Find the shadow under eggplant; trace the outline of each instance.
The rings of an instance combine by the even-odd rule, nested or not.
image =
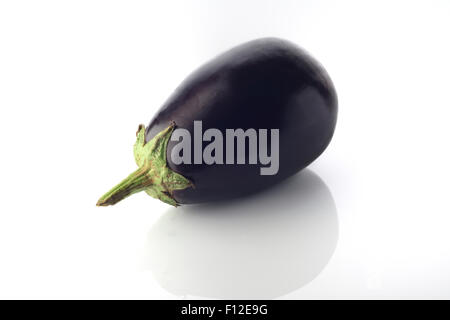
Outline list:
[[[272,188],[246,198],[226,202],[184,206],[168,210],[153,226],[149,233],[146,248],[145,268],[150,269],[161,286],[173,294],[184,296],[195,296],[225,299],[269,299],[283,296],[304,286],[318,276],[328,263],[334,252],[338,241],[338,219],[336,207],[331,193],[325,183],[311,170],[307,169]]]

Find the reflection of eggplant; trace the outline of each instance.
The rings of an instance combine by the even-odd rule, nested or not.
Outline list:
[[[214,203],[185,206],[177,209],[171,208],[157,220],[150,230],[147,238],[143,268],[151,271],[154,277],[162,287],[171,293],[179,296],[230,299],[271,299],[287,295],[308,284],[322,272],[332,257],[338,242],[339,227],[337,210],[331,192],[323,181],[312,170],[307,169],[268,190],[241,199]]]
[[[147,128],[140,125],[134,151],[138,169],[99,200],[98,205],[111,205],[134,193],[144,190],[150,195],[172,205],[230,199],[257,191],[274,184],[292,175],[307,166],[323,152],[332,138],[337,116],[337,97],[332,83],[326,72],[316,61],[300,48],[284,40],[269,38],[252,41],[229,50],[198,69],[185,80],[161,108]],[[243,137],[243,148],[239,149],[237,139],[232,138],[234,145],[228,149],[224,147],[227,142],[223,141],[223,149],[215,148],[210,153],[214,158],[212,163],[203,160],[207,147],[227,137],[225,129],[242,129],[247,133],[256,132],[258,144],[250,137]],[[175,126],[189,135],[188,147],[178,151],[179,158],[176,162],[173,157],[182,142],[186,143],[187,137],[177,135],[180,141],[175,141],[173,134]],[[214,135],[208,138],[202,133],[211,128],[223,135]],[[266,145],[260,145],[261,141],[267,141]],[[200,121],[203,129],[198,130]],[[272,163],[268,162],[269,153]]]

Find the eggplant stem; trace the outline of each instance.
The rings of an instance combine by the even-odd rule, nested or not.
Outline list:
[[[131,195],[137,193],[146,189],[152,185],[152,179],[148,175],[149,169],[144,166],[139,168],[122,181],[101,197],[98,201],[96,205],[99,206],[104,206],[113,205]]]
[[[185,177],[169,168],[166,160],[167,145],[171,135],[175,127],[175,123],[171,123],[168,127],[159,133],[147,143],[145,140],[145,134],[146,130],[145,126],[140,125],[137,133],[137,139],[134,148],[135,161],[139,168],[125,179],[100,198],[97,203],[97,206],[104,206],[113,205],[131,195],[139,192],[144,191],[149,195],[166,203],[175,207],[179,205],[172,193],[176,190],[180,190],[193,187],[193,183]]]

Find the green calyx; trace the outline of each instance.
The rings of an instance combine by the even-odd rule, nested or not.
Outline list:
[[[166,203],[175,206],[179,205],[173,196],[173,191],[185,189],[189,187],[194,187],[193,183],[186,178],[170,169],[167,165],[166,152],[169,139],[175,127],[175,123],[171,123],[171,125],[157,135],[147,143],[145,141],[145,125],[140,125],[138,129],[136,142],[134,146],[134,155],[136,163],[139,168],[125,179],[100,198],[97,203],[97,206],[105,206],[112,205],[135,193],[144,191],[149,195]]]

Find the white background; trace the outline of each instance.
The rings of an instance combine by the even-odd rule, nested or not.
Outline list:
[[[0,178],[0,298],[146,298],[157,299],[198,298],[450,298],[450,204],[449,200],[450,162],[449,140],[450,94],[450,1],[209,1],[0,1]],[[327,69],[337,88],[340,107],[336,135],[326,152],[304,172],[275,189],[241,201],[173,209],[143,194],[138,194],[113,207],[99,208],[95,206],[98,197],[135,169],[132,148],[138,123],[147,123],[180,81],[199,65],[238,43],[264,36],[277,36],[296,42],[315,56]]]

